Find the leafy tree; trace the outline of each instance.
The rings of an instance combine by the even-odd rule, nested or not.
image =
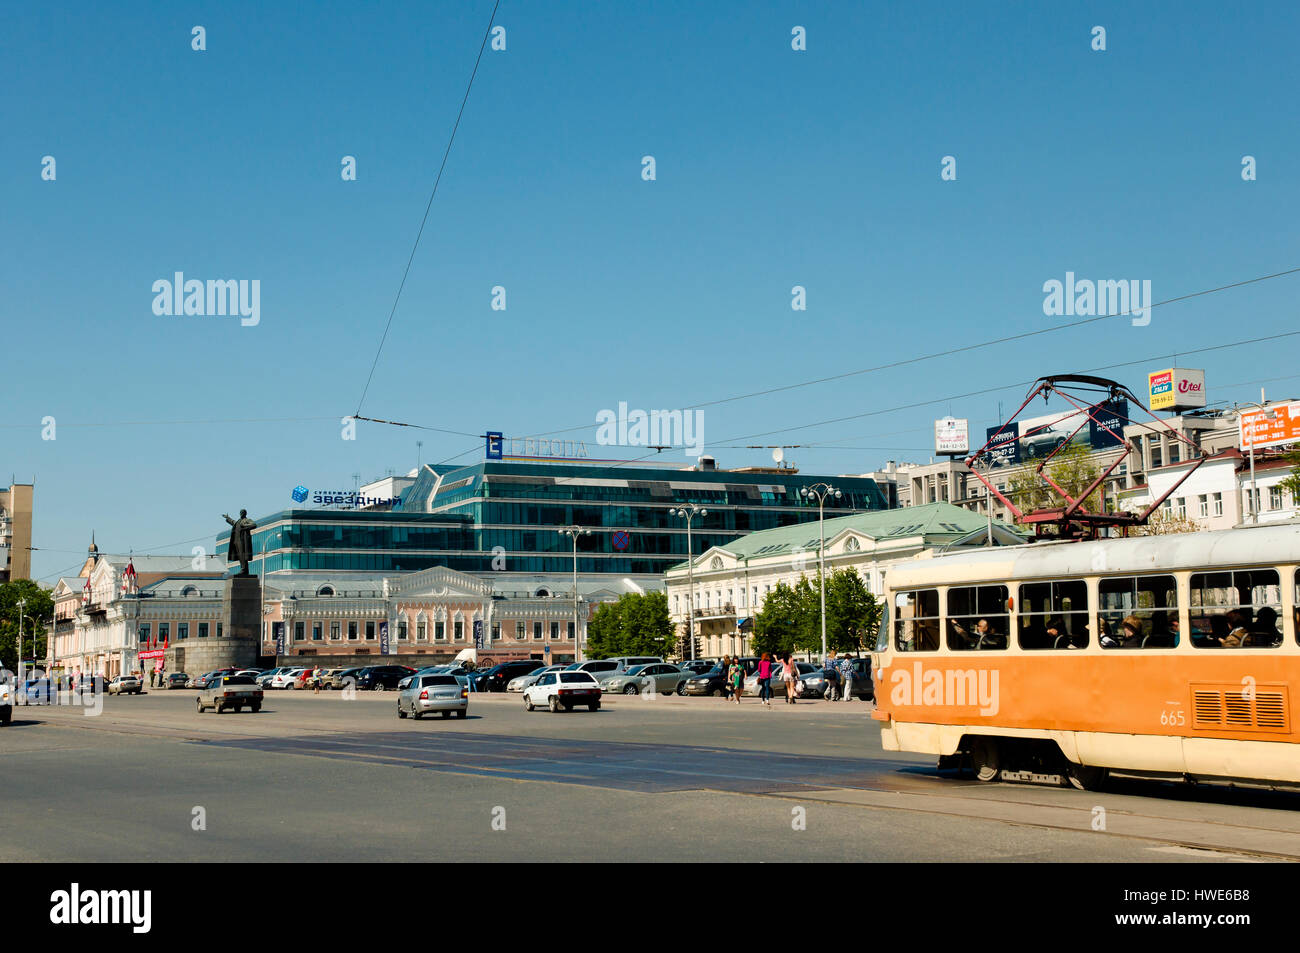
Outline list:
[[[12,670],[16,668],[18,653],[19,613],[18,600],[26,600],[20,612],[25,616],[22,623],[23,658],[29,661],[35,658],[44,660],[46,653],[46,632],[42,623],[53,616],[53,601],[50,593],[31,580],[22,579],[0,584],[0,666]],[[34,633],[36,637],[34,649],[32,639]]]
[[[754,617],[754,634],[751,639],[751,650],[756,653],[769,652],[775,654],[794,651],[806,637],[806,633],[815,618],[815,611],[810,619],[810,607],[804,592],[784,582],[779,582],[766,597],[762,610]],[[799,581],[802,589],[810,589],[805,576]]]
[[[1099,470],[1091,461],[1091,452],[1083,444],[1070,444],[1062,449],[1045,469],[1047,474],[1071,496],[1076,498],[1099,476]],[[1023,512],[1031,512],[1036,509],[1066,505],[1064,500],[1038,474],[1034,465],[1021,470],[1010,478],[1006,495]],[[1091,512],[1100,512],[1102,503],[1100,486],[1088,498],[1084,505]]]
[[[1179,516],[1176,512],[1162,508],[1152,513],[1145,525],[1136,527],[1134,534],[1138,536],[1147,536],[1168,535],[1200,531],[1201,527],[1198,522],[1185,516]]]
[[[1292,466],[1290,473],[1279,485],[1283,490],[1290,493],[1293,503],[1300,505],[1300,451],[1292,451],[1286,455],[1287,462]]]
[[[826,601],[827,647],[842,651],[859,652],[864,644],[873,645],[881,617],[882,607],[868,590],[862,578],[855,569],[847,568],[832,573],[827,581]],[[820,649],[820,632],[816,648]]]
[[[675,649],[674,630],[668,610],[667,594],[663,592],[651,592],[646,594],[626,593],[613,603],[604,603],[598,607],[588,627],[585,654],[588,658],[596,659],[627,655],[651,655],[666,657]]]

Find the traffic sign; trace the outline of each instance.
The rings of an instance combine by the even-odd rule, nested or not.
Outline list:
[[[625,550],[628,546],[630,542],[630,534],[625,530],[615,531],[612,535],[612,543],[615,549],[621,551]]]

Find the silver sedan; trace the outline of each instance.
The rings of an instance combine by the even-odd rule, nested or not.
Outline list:
[[[682,682],[692,674],[670,663],[650,663],[631,667],[626,673],[608,676],[600,681],[602,692],[614,694],[639,694],[652,688],[654,692],[671,695],[679,691]]]
[[[561,665],[553,665],[542,668],[530,673],[516,677],[510,680],[506,687],[506,691],[510,693],[521,693],[528,687],[535,684],[543,674],[562,670],[567,666]]]
[[[426,713],[438,712],[445,718],[450,718],[453,712],[460,719],[467,717],[468,703],[468,691],[455,676],[432,674],[412,677],[409,684],[399,692],[397,703],[398,718],[405,719],[409,715],[418,721]]]

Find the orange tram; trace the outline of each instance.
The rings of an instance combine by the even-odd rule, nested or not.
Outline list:
[[[1300,734],[1294,721],[1300,689],[1300,524],[1134,538],[1038,543],[926,558],[892,568],[886,579],[886,611],[873,657],[878,719],[885,749],[938,755],[940,769],[970,763],[979,780],[1055,780],[1087,790],[1101,786],[1110,774],[1281,788],[1300,787]]]

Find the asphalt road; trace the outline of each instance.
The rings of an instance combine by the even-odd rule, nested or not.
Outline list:
[[[1103,793],[939,777],[928,760],[883,751],[867,704],[817,702],[763,709],[751,698],[739,706],[714,699],[613,697],[600,712],[526,713],[518,696],[472,696],[468,720],[397,720],[394,693],[270,693],[261,713],[196,713],[191,690],[107,699],[97,716],[75,707],[19,707],[11,727],[0,730],[5,782],[0,787],[0,861],[626,860],[631,861],[1202,861],[1300,858],[1300,797],[1122,781]]]

